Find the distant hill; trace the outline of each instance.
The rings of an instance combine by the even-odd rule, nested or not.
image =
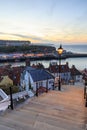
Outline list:
[[[56,48],[52,46],[48,45],[44,45],[40,44],[41,45],[37,44],[39,45],[35,44],[31,44],[31,42],[27,41],[10,41],[0,40],[0,53],[12,53],[16,52],[23,53],[39,53],[37,52],[41,53],[39,52],[48,53],[46,52],[51,53],[56,51]]]

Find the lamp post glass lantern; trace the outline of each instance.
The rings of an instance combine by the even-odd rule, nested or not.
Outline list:
[[[61,80],[60,76],[61,70],[61,54],[63,53],[63,49],[61,44],[60,47],[58,49],[59,61],[59,87],[58,85],[59,92],[61,89]]]
[[[63,52],[63,49],[61,44],[60,47],[58,49],[58,53],[60,56]]]

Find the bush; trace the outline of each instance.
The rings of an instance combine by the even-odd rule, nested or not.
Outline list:
[[[19,90],[18,86],[13,86],[7,85],[9,86],[5,85],[0,85],[0,87],[8,96],[10,93],[10,87],[12,87],[12,93],[17,93]]]

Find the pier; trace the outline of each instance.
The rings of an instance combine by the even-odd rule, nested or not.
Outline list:
[[[34,61],[37,60],[35,61],[40,60],[55,60],[59,59],[59,56],[57,55],[52,55],[54,54],[50,55],[45,55],[45,54],[42,56],[26,56],[28,57],[22,56],[14,58],[13,57],[7,58],[9,57],[5,58],[0,58],[0,62],[3,62],[1,63],[6,62],[17,62],[26,61],[24,60],[31,59],[29,60]],[[61,59],[74,58],[83,57],[87,57],[87,54],[81,54],[77,53],[67,54],[68,53],[61,55]]]

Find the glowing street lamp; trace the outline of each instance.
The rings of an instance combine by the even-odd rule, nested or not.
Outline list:
[[[58,51],[59,59],[59,87],[58,85],[59,92],[61,89],[61,81],[60,77],[61,67],[61,54],[63,53],[63,49],[61,44],[60,46],[57,51]]]
[[[63,49],[61,44],[60,47],[58,49],[58,53],[60,56],[63,52]]]

